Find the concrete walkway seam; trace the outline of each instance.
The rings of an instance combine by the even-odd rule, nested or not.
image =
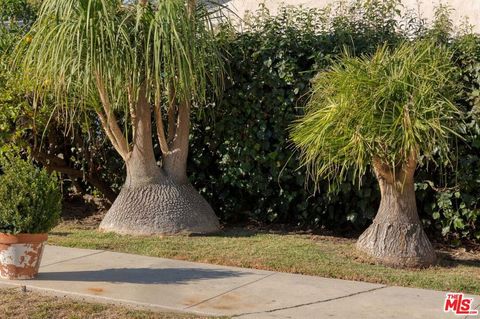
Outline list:
[[[256,283],[279,273],[275,272],[274,272],[263,277],[252,281],[241,285],[237,287],[233,288],[222,293],[216,295],[210,298],[208,298],[188,307],[184,308],[186,310],[197,306],[215,299],[227,294],[231,292],[250,285]]]
[[[55,265],[66,262],[80,259],[95,255],[96,255],[107,252],[103,250],[101,251],[96,252],[81,256],[71,258],[56,262],[50,264],[42,265],[41,264],[41,268],[49,267],[50,266]]]
[[[279,311],[297,308],[317,304],[343,299],[351,297],[358,295],[364,294],[383,289],[390,287],[385,285],[380,287],[369,289],[367,290],[354,293],[343,296],[321,300],[311,302],[302,304],[285,307],[272,309],[263,311],[237,314],[230,317],[235,318],[236,318],[244,316],[258,314],[267,313],[271,313]]]

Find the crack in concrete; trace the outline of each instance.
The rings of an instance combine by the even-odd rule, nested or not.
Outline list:
[[[219,294],[209,298],[201,301],[197,303],[184,308],[185,310],[188,309],[192,308],[205,303],[212,300],[227,294],[231,292],[247,286],[258,282],[274,275],[279,274],[277,273],[272,273],[258,279],[256,279],[250,282],[248,282],[237,287],[231,289]]]
[[[86,257],[88,257],[99,254],[106,252],[102,250],[103,251],[99,251],[85,255],[71,258],[56,262],[50,264],[42,265],[41,264],[41,268],[43,268],[58,264],[74,260],[80,259]]]
[[[469,315],[471,314],[467,315],[464,317],[464,319],[473,318],[473,316],[478,316],[476,315]],[[478,310],[480,314],[480,303],[474,308],[472,309],[474,310]]]
[[[262,311],[246,313],[236,314],[237,315],[232,315],[231,318],[237,318],[242,316],[258,314],[267,313],[271,313],[283,310],[293,309],[316,304],[324,303],[351,297],[362,294],[383,289],[389,287],[387,286],[383,286],[375,288],[374,288],[367,290],[354,293],[338,297],[331,298],[307,303],[290,306],[286,307],[278,308]]]

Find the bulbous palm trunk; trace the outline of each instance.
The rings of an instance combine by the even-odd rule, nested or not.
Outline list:
[[[172,174],[156,165],[155,161],[141,161],[135,160],[136,156],[132,156],[127,165],[127,179],[120,193],[101,223],[100,229],[104,231],[111,231],[122,234],[147,235],[157,234],[206,233],[219,231],[219,222],[212,209],[205,199],[201,196],[187,180],[180,180],[176,178],[177,173]]]
[[[136,131],[133,149],[125,159],[127,170],[127,176],[124,186],[100,225],[101,230],[125,234],[143,235],[162,234],[197,233],[202,234],[215,232],[219,230],[219,222],[214,212],[208,203],[194,188],[189,182],[186,173],[186,167],[188,152],[188,124],[180,135],[173,152],[163,157],[163,167],[161,168],[157,165],[153,151],[150,109],[145,101],[137,110],[137,116],[139,120],[136,124]]]
[[[405,180],[403,187],[399,187],[398,183],[392,182],[390,178],[385,178],[377,171],[377,176],[379,181],[381,193],[381,201],[379,209],[375,218],[372,224],[359,238],[356,245],[357,249],[372,257],[381,264],[394,267],[426,267],[435,263],[436,259],[435,252],[423,229],[422,225],[417,212],[413,178],[413,171]]]

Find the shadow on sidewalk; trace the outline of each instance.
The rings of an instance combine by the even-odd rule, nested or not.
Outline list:
[[[89,271],[43,272],[40,272],[36,280],[69,281],[103,282],[122,283],[147,284],[186,284],[193,281],[238,277],[248,275],[248,272],[243,272],[196,268],[166,268],[162,269],[140,268],[113,268],[108,269]]]

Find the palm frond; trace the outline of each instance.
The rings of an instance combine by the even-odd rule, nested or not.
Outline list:
[[[291,130],[292,140],[300,151],[302,163],[308,168],[309,175],[316,181],[322,178],[328,178],[335,185],[345,180],[347,172],[352,171],[358,182],[375,157],[392,167],[406,163],[412,152],[429,156],[434,153],[439,155],[443,163],[450,159],[449,141],[454,131],[451,127],[452,119],[458,115],[459,111],[453,102],[456,94],[455,70],[452,64],[452,52],[428,42],[423,42],[405,43],[394,50],[381,46],[373,56],[354,57],[347,55],[328,70],[319,74],[314,81],[311,98],[305,110],[305,116],[294,123]]]
[[[100,105],[98,86],[101,82],[107,93],[112,110],[125,116],[125,120],[128,124],[129,106],[132,100],[136,100],[141,86],[145,85],[147,97],[155,101],[164,99],[170,86],[175,87],[175,101],[202,104],[205,100],[207,82],[221,92],[223,69],[221,55],[214,42],[214,28],[205,7],[199,5],[193,16],[189,11],[184,0],[164,0],[150,1],[147,6],[116,0],[44,0],[37,20],[27,36],[32,41],[17,48],[17,61],[21,62],[26,77],[35,81],[38,92],[46,94],[53,92],[58,104],[71,111],[98,109]]]

